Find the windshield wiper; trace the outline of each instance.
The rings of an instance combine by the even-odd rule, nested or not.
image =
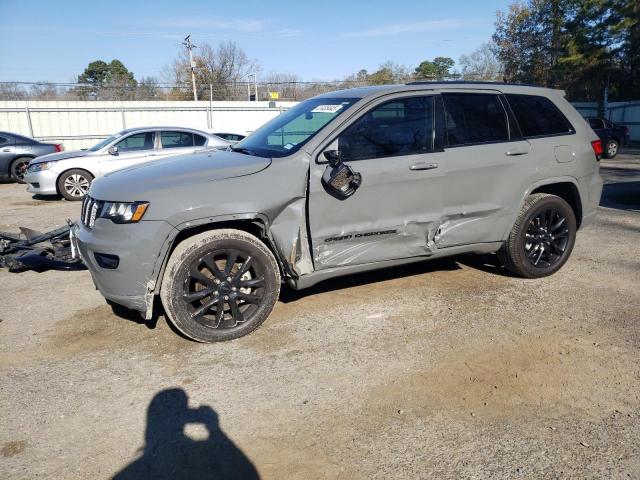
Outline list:
[[[245,154],[253,156],[261,156],[256,152],[252,150],[245,148],[236,148],[232,147],[231,150],[234,152]]]

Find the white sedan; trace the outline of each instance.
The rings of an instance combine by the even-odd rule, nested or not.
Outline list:
[[[111,172],[138,164],[171,156],[198,152],[211,149],[226,149],[231,143],[212,134],[193,129],[178,127],[144,127],[124,130],[111,136],[88,149],[50,154],[38,157],[31,161],[24,177],[28,192],[40,195],[61,195],[68,200],[81,200],[86,193],[93,179]]]

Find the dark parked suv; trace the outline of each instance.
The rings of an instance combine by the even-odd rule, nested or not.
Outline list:
[[[502,265],[514,274],[533,279],[553,274],[569,259],[579,229],[594,218],[602,189],[598,158],[602,151],[601,141],[559,90],[493,83],[419,83],[342,90],[311,98],[282,113],[229,150],[169,158],[112,173],[94,181],[83,203],[81,219],[71,233],[99,291],[109,300],[139,311],[150,319],[155,297],[159,295],[169,320],[188,337],[206,342],[234,339],[253,331],[268,317],[278,298],[282,281],[296,290],[343,275],[458,254],[497,252]]]
[[[617,155],[620,146],[625,146],[628,144],[630,135],[628,127],[616,124],[606,119],[597,117],[589,117],[588,120],[590,126],[602,141],[604,151],[603,154],[606,158],[612,159]]]
[[[51,153],[60,152],[64,149],[61,144],[54,144],[42,143],[30,138],[13,133],[0,131],[0,181],[5,181],[9,180],[24,183],[24,175],[30,162],[36,157]]]

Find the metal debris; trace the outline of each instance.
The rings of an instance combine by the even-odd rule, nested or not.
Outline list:
[[[6,268],[12,272],[20,272],[26,270],[44,271],[49,269],[68,270],[81,270],[86,268],[77,254],[74,256],[70,239],[70,228],[72,224],[69,220],[68,225],[48,232],[43,233],[24,227],[20,227],[20,234],[0,232],[0,267]]]

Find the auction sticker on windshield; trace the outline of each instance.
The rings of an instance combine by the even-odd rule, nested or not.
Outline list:
[[[311,112],[316,113],[335,113],[342,109],[344,105],[319,105],[314,108]]]

